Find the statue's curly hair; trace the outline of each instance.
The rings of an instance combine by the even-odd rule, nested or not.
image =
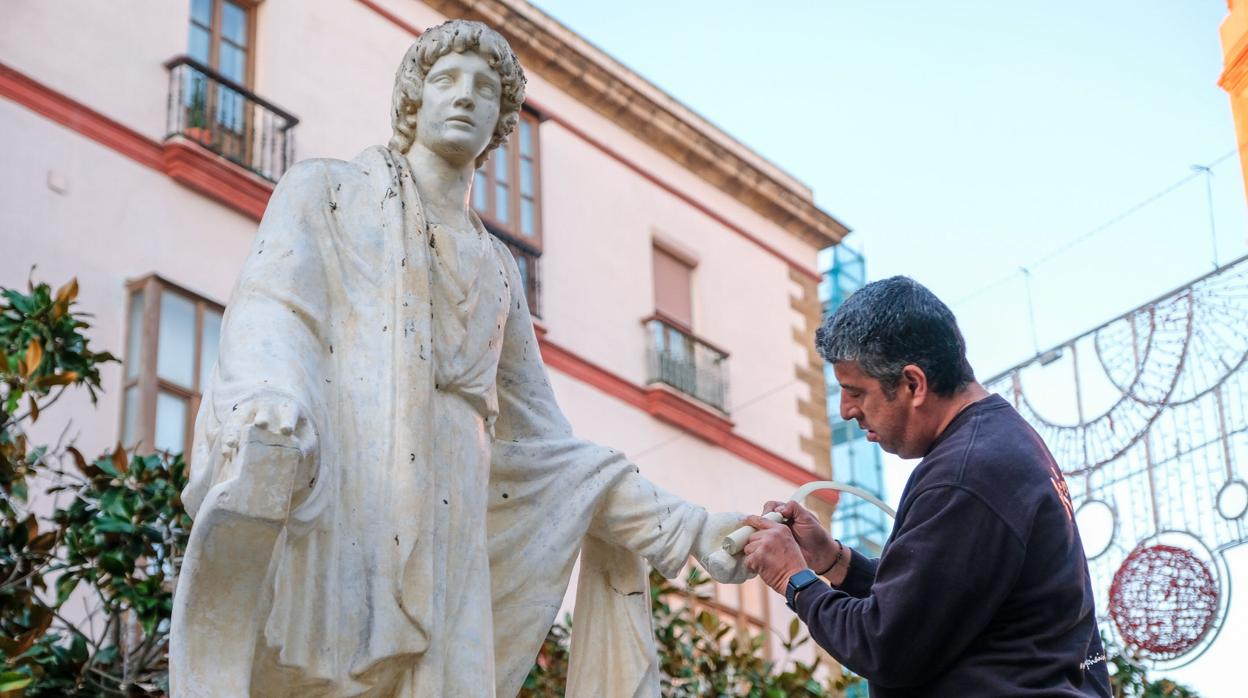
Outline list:
[[[462,53],[471,52],[478,54],[496,71],[501,81],[500,112],[493,136],[484,150],[476,159],[476,166],[480,167],[492,151],[505,141],[516,126],[525,94],[526,78],[517,58],[506,40],[494,30],[479,22],[464,20],[452,20],[426,30],[407,51],[397,71],[392,100],[392,137],[389,143],[390,148],[406,153],[415,141],[417,120],[416,116],[421,104],[424,80],[434,63],[440,58],[452,52]]]

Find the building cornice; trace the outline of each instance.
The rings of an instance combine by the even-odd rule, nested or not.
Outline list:
[[[810,189],[671,97],[523,0],[420,0],[445,16],[478,20],[490,25],[505,36],[527,69],[599,113],[692,172],[819,250],[838,243],[850,229],[814,204]]]

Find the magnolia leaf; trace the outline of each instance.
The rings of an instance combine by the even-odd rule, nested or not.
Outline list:
[[[29,649],[43,635],[51,624],[54,617],[50,610],[41,606],[32,608],[31,615],[34,625],[24,633],[15,639],[19,655]]]
[[[66,448],[66,452],[70,454],[78,470],[89,478],[93,478],[100,473],[99,469],[93,466],[88,464],[81,452],[72,446]]]
[[[31,539],[28,546],[31,550],[42,553],[49,552],[55,544],[56,540],[56,533],[53,531],[47,531]]]
[[[701,611],[698,616],[697,621],[700,626],[707,631],[713,631],[718,625],[718,617],[707,611]]]
[[[55,303],[64,305],[66,307],[75,300],[79,289],[76,277],[66,284],[58,290],[55,299]]]
[[[41,388],[68,385],[78,380],[79,377],[77,371],[67,371],[59,374],[42,376],[32,382],[32,387]]]
[[[79,583],[79,578],[71,574],[63,574],[57,581],[56,585],[57,591],[57,607],[63,605],[73,592]]]
[[[38,368],[42,362],[43,356],[43,349],[41,344],[36,340],[32,339],[27,348],[20,370],[21,375],[26,378],[30,378]]]
[[[0,347],[0,374],[7,373],[9,372],[8,360],[8,356],[6,352]]]
[[[96,524],[97,530],[104,533],[134,533],[136,529],[135,525],[129,521],[111,516],[104,516],[97,519]]]
[[[0,674],[0,693],[19,690],[28,686],[33,680],[32,676],[17,672],[4,672]]]
[[[789,641],[792,642],[796,640],[800,629],[800,623],[798,618],[794,617],[789,624]]]
[[[36,400],[34,394],[27,396],[29,397],[30,419],[32,424],[38,420],[40,412],[38,403]]]
[[[127,462],[126,453],[121,443],[119,441],[112,455],[112,462],[118,474],[123,476],[127,471]]]

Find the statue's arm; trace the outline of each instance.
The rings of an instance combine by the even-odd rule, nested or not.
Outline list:
[[[184,498],[193,513],[211,486],[237,469],[223,470],[239,452],[244,434],[269,433],[274,443],[288,442],[300,448],[313,468],[318,416],[314,396],[324,373],[325,323],[330,314],[323,249],[329,239],[324,164],[314,161],[297,164],[277,185],[233,291],[222,322],[217,364],[207,385],[196,424],[193,478]]]
[[[662,489],[643,476],[635,465],[629,464],[626,470],[603,495],[596,507],[589,534],[640,555],[668,578],[678,575],[692,554],[717,581],[728,583],[742,582],[751,575],[738,560],[719,550],[723,537],[741,525],[742,515],[726,513],[710,514],[704,509]],[[507,256],[513,298],[505,331],[498,378],[500,411],[495,437],[502,441],[548,441],[561,450],[582,449],[586,459],[621,459],[620,453],[574,437],[570,426],[556,402],[541,356],[526,302],[517,290],[523,287],[513,259]]]
[[[524,293],[524,286],[515,262],[510,253],[497,240],[493,240],[507,273],[511,297],[507,320],[503,330],[503,344],[500,357],[497,379],[500,412],[496,426],[496,438],[508,441],[525,441],[539,439],[570,439],[573,435],[571,427],[558,405],[541,356],[540,349]]]

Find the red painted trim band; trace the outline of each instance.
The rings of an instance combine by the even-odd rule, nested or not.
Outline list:
[[[254,220],[260,220],[274,187],[272,183],[255,176],[202,146],[182,138],[174,138],[160,143],[5,65],[0,64],[0,95],[145,166],[165,174],[182,184]]]
[[[161,169],[162,148],[159,143],[48,87],[4,64],[0,64],[0,95],[120,153],[152,169]]]

